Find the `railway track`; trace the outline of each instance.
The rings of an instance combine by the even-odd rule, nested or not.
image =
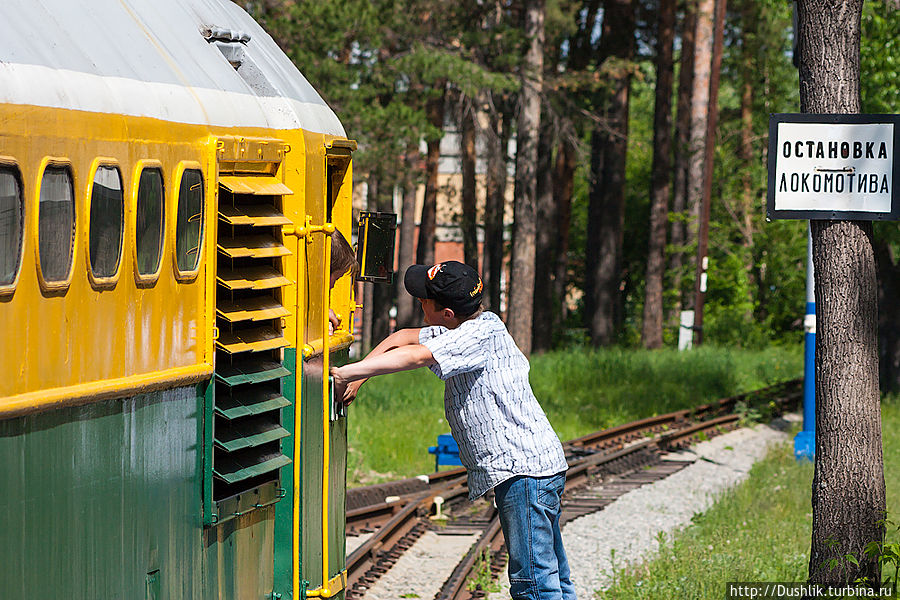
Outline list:
[[[493,576],[505,567],[505,555],[498,514],[490,498],[474,503],[468,503],[465,469],[459,468],[433,474],[348,491],[347,529],[349,534],[373,534],[347,558],[348,577],[347,600],[358,600],[436,520],[445,523],[440,529],[445,533],[480,533],[477,541],[447,579],[435,600],[465,600],[484,597],[484,592],[470,584],[474,568],[488,555]],[[696,407],[644,419],[586,435],[563,443],[569,466],[561,519],[563,523],[602,508],[627,491],[667,476],[686,465],[662,459],[663,454],[735,428],[740,422],[739,407],[766,404],[775,415],[798,403],[802,395],[802,380],[794,380]],[[599,492],[592,490],[592,484],[604,480],[604,488]]]

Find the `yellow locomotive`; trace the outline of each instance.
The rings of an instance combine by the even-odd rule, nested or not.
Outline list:
[[[6,0],[0,12],[0,352],[0,598],[135,599],[220,599],[336,597],[343,596],[346,420],[332,409],[326,374],[330,361],[345,360],[352,337],[352,281],[345,275],[329,293],[331,234],[337,229],[350,239],[351,154],[355,148],[332,111],[254,19],[228,0]],[[329,330],[329,308],[343,317],[341,328]]]

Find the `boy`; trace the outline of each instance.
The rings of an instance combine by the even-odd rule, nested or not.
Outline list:
[[[420,300],[428,328],[399,330],[380,343],[363,361],[332,369],[336,394],[349,404],[367,377],[427,366],[445,382],[445,412],[468,474],[470,499],[476,499],[493,488],[509,555],[510,594],[514,600],[575,600],[575,594],[559,529],[560,499],[564,486],[567,465],[561,444],[533,394],[528,378],[529,365],[498,316],[481,308],[482,282],[476,270],[454,260],[430,266],[414,265],[406,271],[404,283],[408,292]]]

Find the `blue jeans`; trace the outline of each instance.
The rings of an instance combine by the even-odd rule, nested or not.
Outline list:
[[[559,524],[561,508],[560,500],[565,484],[565,474],[544,477],[517,476],[503,482],[494,488],[497,506],[509,556],[510,595],[515,600],[575,600],[576,596],[570,576],[570,570],[563,546]]]

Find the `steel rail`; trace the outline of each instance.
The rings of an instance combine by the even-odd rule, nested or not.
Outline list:
[[[477,541],[454,570],[435,597],[436,599],[454,599],[463,597],[467,583],[477,561],[484,552],[496,553],[502,550],[504,543],[499,516],[495,507],[492,518]]]
[[[466,476],[462,475],[453,479],[445,480],[442,486],[378,505],[348,511],[348,518],[352,515],[356,522],[379,511],[390,511],[391,515],[372,537],[351,553],[347,560],[347,589],[350,595],[356,595],[365,584],[366,579],[375,579],[379,573],[370,573],[374,569],[378,569],[380,560],[394,553],[393,547],[419,527],[419,513],[430,510],[437,497],[446,498],[466,492],[465,480]]]
[[[359,587],[369,570],[377,566],[379,559],[407,534],[418,524],[417,513],[421,503],[431,497],[431,492],[423,492],[415,500],[408,502],[386,523],[379,530],[377,534],[373,536],[354,551],[347,559],[347,591],[357,592]],[[387,547],[387,551],[382,550]]]
[[[674,430],[665,432],[656,437],[632,444],[611,452],[602,451],[586,456],[568,458],[569,469],[566,474],[567,488],[582,485],[592,471],[597,472],[601,467],[644,451],[666,451],[684,446],[702,432],[718,432],[739,422],[741,416],[733,413],[711,418]],[[615,438],[644,432],[649,429],[687,419],[689,415],[710,415],[732,406],[744,398],[780,394],[774,401],[779,408],[783,408],[787,403],[800,397],[802,380],[795,380],[704,405],[693,410],[679,411],[642,420],[579,438],[568,443],[576,447],[580,445],[590,446],[607,443]],[[494,507],[493,517],[477,542],[458,565],[434,600],[464,600],[484,594],[470,590],[466,587],[479,556],[487,550],[495,554],[502,550],[503,543],[498,514]]]
[[[574,489],[584,484],[591,475],[618,461],[628,461],[640,453],[657,454],[682,447],[702,432],[717,431],[734,426],[741,416],[733,413],[735,405],[742,400],[771,398],[777,408],[783,408],[787,403],[800,397],[802,390],[802,379],[772,385],[762,389],[722,399],[690,409],[685,409],[643,419],[576,438],[565,443],[568,464],[567,489]],[[356,527],[364,523],[369,529],[384,523],[375,534],[348,557],[348,591],[354,596],[363,591],[366,577],[373,578],[372,569],[379,570],[379,561],[397,552],[392,547],[413,531],[418,522],[417,515],[430,509],[438,495],[445,501],[457,499],[467,493],[465,468],[457,468],[423,477],[356,489],[362,493],[379,494],[416,485],[427,489],[403,494],[388,500],[347,510],[348,526]],[[456,568],[435,598],[439,600],[463,600],[472,569],[484,551],[489,551],[496,557],[503,548],[503,539],[496,508],[492,506],[488,523],[480,537]]]

